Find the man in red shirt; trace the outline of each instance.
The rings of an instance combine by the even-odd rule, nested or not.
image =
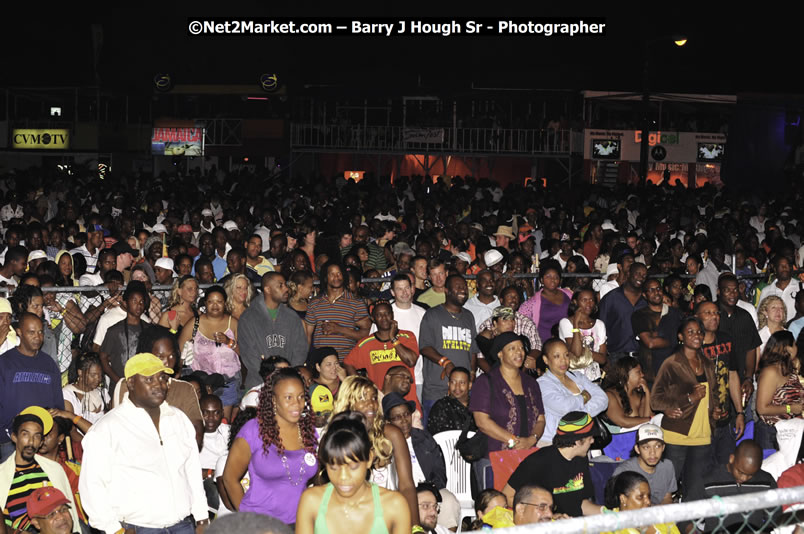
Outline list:
[[[372,317],[377,327],[377,332],[359,341],[344,360],[344,367],[349,375],[354,375],[358,369],[366,369],[367,376],[381,391],[385,377],[389,369],[400,364],[404,364],[411,374],[412,386],[409,393],[405,396],[406,400],[416,400],[416,390],[413,369],[419,356],[418,344],[415,336],[412,332],[399,329],[393,315],[393,309],[389,303],[381,301],[374,306]]]

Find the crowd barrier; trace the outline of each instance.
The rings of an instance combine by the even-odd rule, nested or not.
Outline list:
[[[716,520],[716,525],[704,531],[716,533],[737,532],[745,533],[768,532],[783,534],[793,533],[795,523],[804,522],[804,509],[783,511],[784,505],[804,502],[804,485],[791,488],[779,489],[728,497],[657,506],[638,510],[603,514],[494,530],[497,534],[584,534],[621,531],[634,528],[634,532],[641,532],[640,528],[665,523],[677,523],[702,520],[709,518]],[[737,523],[730,522],[736,517],[731,514],[737,514]]]

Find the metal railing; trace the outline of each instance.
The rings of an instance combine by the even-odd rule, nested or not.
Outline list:
[[[652,525],[667,523],[693,522],[709,518],[717,519],[717,525],[706,532],[785,532],[778,528],[804,521],[804,511],[787,514],[782,514],[781,507],[788,504],[804,502],[804,485],[791,488],[779,489],[728,497],[693,501],[675,504],[658,506],[637,510],[602,514],[494,530],[502,534],[584,534],[606,532],[615,532],[630,528],[646,527]],[[743,517],[741,525],[726,524],[725,519],[732,514],[738,514]]]
[[[311,149],[331,149],[381,151],[418,151],[464,153],[535,154],[563,154],[580,153],[583,149],[583,133],[571,130],[480,128],[426,128],[395,126],[378,126],[307,124],[291,123],[291,146],[294,150]]]

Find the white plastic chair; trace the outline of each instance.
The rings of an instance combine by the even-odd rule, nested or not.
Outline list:
[[[441,449],[445,460],[447,475],[447,489],[455,495],[461,506],[461,519],[467,516],[475,518],[474,503],[471,492],[471,465],[465,461],[454,447],[461,433],[460,429],[437,433],[433,437]],[[468,432],[468,437],[472,437],[475,432]]]

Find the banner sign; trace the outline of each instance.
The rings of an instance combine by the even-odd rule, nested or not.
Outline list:
[[[12,136],[12,147],[16,149],[34,149],[63,150],[69,148],[69,130],[65,129],[14,129]]]
[[[178,156],[203,156],[204,142],[203,128],[154,128],[151,144],[153,155]]]
[[[444,142],[444,129],[440,128],[406,128],[403,130],[404,142],[411,143],[440,144]]]

